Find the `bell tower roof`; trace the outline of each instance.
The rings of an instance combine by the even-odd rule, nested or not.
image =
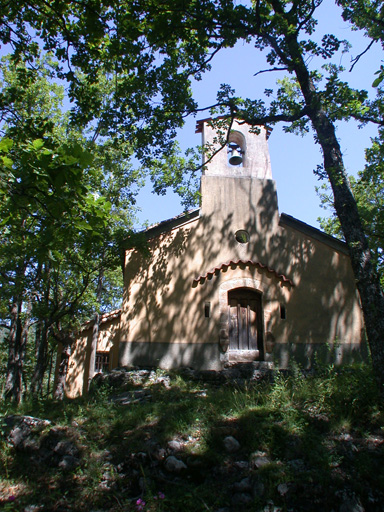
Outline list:
[[[202,145],[209,150],[203,154],[203,163],[205,167],[202,175],[211,176],[236,177],[249,177],[261,179],[272,179],[272,175],[268,144],[268,138],[272,130],[265,126],[253,127],[240,120],[234,120],[230,128],[226,124],[225,118],[208,119],[199,120],[196,125],[196,133],[202,133]],[[226,146],[211,158],[212,154],[220,148],[227,141]]]

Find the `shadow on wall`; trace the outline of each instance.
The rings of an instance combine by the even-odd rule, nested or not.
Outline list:
[[[271,317],[266,334],[273,347],[273,358],[284,368],[292,356],[307,368],[315,363],[316,358],[326,363],[344,364],[368,358],[368,354],[360,304],[350,261],[346,251],[338,250],[313,236],[281,224],[277,230],[265,231],[263,226],[268,226],[268,219],[272,218],[275,205],[260,197],[252,212],[259,221],[262,229],[258,231],[265,242],[260,248],[260,260],[291,278],[295,285],[292,289],[284,306],[285,312],[285,320],[278,314]]]
[[[124,354],[129,353],[129,364],[134,365],[154,364],[165,367],[190,366],[192,361],[199,361],[198,365],[210,368],[219,361],[218,334],[217,321],[213,311],[206,317],[205,303],[214,303],[215,294],[211,285],[197,291],[192,285],[195,277],[214,261],[220,259],[220,244],[218,240],[228,236],[231,221],[230,216],[219,232],[209,217],[202,217],[184,226],[150,240],[150,256],[146,258],[137,253],[132,254],[130,262],[126,270],[131,278],[125,285],[125,303],[128,310],[127,325],[122,325],[122,332],[120,354],[120,364],[126,361]]]
[[[151,364],[166,367],[189,366],[193,363],[213,368],[220,357],[219,348],[220,314],[214,310],[205,318],[205,303],[218,308],[218,291],[220,280],[230,279],[231,268],[226,275],[214,275],[202,285],[192,288],[193,279],[230,259],[252,259],[277,270],[293,280],[295,286],[287,293],[281,289],[281,282],[270,276],[269,288],[263,291],[264,311],[272,301],[274,308],[264,327],[269,356],[284,365],[291,355],[297,356],[306,367],[313,363],[315,353],[328,357],[322,348],[338,339],[342,347],[335,354],[338,364],[359,352],[360,320],[361,313],[357,305],[355,286],[348,258],[320,241],[290,227],[278,225],[277,199],[274,182],[266,180],[256,194],[249,180],[238,180],[237,201],[246,198],[247,211],[229,204],[225,211],[214,212],[173,231],[163,233],[150,241],[150,256],[146,259],[138,253],[133,253],[126,271],[130,273],[125,286],[128,325],[123,325],[119,361],[133,365]],[[251,235],[249,244],[242,246],[234,239],[235,229],[245,229]],[[244,277],[254,277],[261,269],[243,268]],[[286,308],[286,319],[280,317],[279,302]]]
[[[362,342],[359,344],[337,343],[300,343],[275,344],[274,349],[273,356],[276,367],[283,368],[288,368],[293,361],[306,369],[314,368],[320,365],[330,365],[341,366],[347,364],[363,362],[369,360],[369,353],[368,346],[364,338],[364,333],[362,333]]]
[[[128,366],[155,367],[167,369],[174,368],[190,367],[201,370],[221,370],[219,347],[218,343],[205,343],[197,344],[175,343],[150,343],[133,342],[129,343],[121,343],[120,346],[119,356],[120,366]]]

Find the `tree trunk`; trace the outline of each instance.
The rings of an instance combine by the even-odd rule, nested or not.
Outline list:
[[[88,389],[93,378],[95,374],[95,364],[96,358],[97,346],[99,331],[100,316],[99,313],[95,313],[94,317],[94,321],[92,333],[91,350],[89,363],[88,384]]]
[[[11,323],[9,338],[8,360],[7,371],[4,394],[4,399],[20,403],[23,395],[23,368],[25,348],[22,343],[26,341],[23,331],[21,317],[22,301],[15,298],[12,304],[10,313]]]
[[[58,376],[55,390],[53,395],[54,399],[63,400],[65,393],[65,386],[68,367],[69,360],[71,353],[71,347],[72,341],[70,337],[67,337],[63,342],[63,348],[61,354],[61,359],[58,371]]]
[[[372,262],[372,257],[358,211],[357,205],[349,185],[343,164],[340,148],[335,133],[335,128],[320,111],[314,117],[312,121],[322,147],[324,156],[324,168],[327,173],[333,191],[335,208],[349,251],[352,267],[360,296],[364,316],[366,331],[372,359],[372,364],[381,393],[384,395],[384,298],[379,277]]]
[[[42,386],[45,372],[47,364],[47,359],[48,337],[49,330],[47,327],[46,322],[44,322],[40,334],[39,339],[37,339],[36,357],[36,361],[34,370],[31,381],[30,390],[31,394],[35,396],[42,393]]]
[[[43,381],[48,361],[47,362],[48,342],[49,330],[52,324],[52,319],[42,318],[38,323],[38,328],[36,332],[36,357],[35,364],[30,386],[30,392],[33,396],[42,395],[43,389]],[[51,286],[50,278],[51,274],[50,262],[48,262],[39,266],[38,272],[41,282],[45,283],[41,300],[44,302],[47,313],[49,310],[49,302]]]
[[[51,379],[52,375],[53,363],[53,359],[55,350],[53,347],[50,352],[49,361],[48,372],[47,385],[47,389],[46,396],[49,397],[50,391]]]
[[[99,311],[94,314],[94,321],[92,335],[91,350],[89,366],[88,381],[88,390],[90,385],[91,381],[95,374],[95,366],[97,347],[98,339],[99,335],[100,317]],[[99,272],[98,278],[98,282],[96,292],[96,296],[97,304],[99,305],[101,300],[103,280],[104,276],[104,271],[102,267]]]
[[[345,171],[341,150],[336,137],[334,124],[327,116],[322,107],[321,101],[303,59],[297,40],[295,36],[288,36],[286,40],[290,52],[291,62],[302,91],[310,118],[318,140],[322,148],[324,163],[324,169],[329,179],[333,191],[335,208],[349,251],[353,271],[361,300],[367,336],[371,353],[373,368],[381,394],[384,395],[384,297],[379,278],[372,263],[372,258],[368,244],[368,240],[363,228],[355,199],[349,185],[348,177]]]

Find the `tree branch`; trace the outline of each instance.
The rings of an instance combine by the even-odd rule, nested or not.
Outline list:
[[[296,114],[292,114],[290,115],[286,114],[282,114],[268,115],[259,117],[243,116],[241,115],[241,111],[237,112],[237,115],[241,117],[243,121],[239,121],[239,124],[249,124],[252,126],[272,124],[279,122],[293,122],[297,121],[302,118],[308,116],[309,112],[308,107],[304,107],[301,111]]]
[[[267,69],[259,71],[252,76],[256,76],[264,73],[278,71],[288,71],[289,69],[288,67],[284,67],[278,68],[280,67],[273,67],[275,68]]]
[[[372,47],[373,43],[378,42],[374,40],[371,40],[371,41],[365,50],[358,55],[358,56],[353,59],[351,59],[352,64],[349,70],[349,72],[351,72],[356,64],[365,53],[368,52],[371,47]]]
[[[376,117],[366,116],[368,115],[360,116],[355,114],[351,114],[351,117],[358,121],[362,122],[363,123],[373,123],[379,126],[384,126],[384,119],[379,119]]]
[[[199,73],[199,72],[204,70],[209,63],[214,57],[223,47],[224,46],[221,42],[217,47],[210,55],[198,68],[193,70],[192,73],[194,74]]]
[[[195,173],[204,167],[227,145],[229,141],[229,137],[235,118],[241,117],[243,121],[237,120],[238,124],[249,124],[252,126],[272,124],[279,122],[293,122],[303,118],[308,115],[308,110],[305,106],[301,111],[296,114],[288,115],[284,114],[263,116],[258,118],[252,118],[245,115],[242,116],[240,111],[233,109],[232,110],[230,118],[230,123],[227,132],[226,138],[224,144],[222,145],[216,150],[213,153],[204,163],[197,167],[192,169],[186,169]],[[205,109],[198,109],[201,110],[207,110]]]
[[[214,157],[225,148],[229,141],[229,137],[233,124],[235,117],[235,112],[232,112],[230,119],[230,122],[228,128],[227,133],[224,144],[223,144],[216,150],[213,153],[205,162],[197,167],[195,167],[192,169],[188,169],[186,170],[191,171],[195,173],[203,168],[210,162],[211,162]]]
[[[185,112],[182,114],[182,118],[185,118],[192,114],[194,114],[198,112],[205,112],[205,111],[220,107],[231,107],[231,105],[227,103],[216,103],[216,104],[205,107],[200,108],[196,108],[192,110]],[[179,111],[173,110],[167,110],[168,114],[170,112],[174,113]]]
[[[319,1],[318,3],[313,0],[312,1],[311,9],[308,15],[299,23],[296,31],[297,36],[301,30],[310,20],[314,13],[316,9],[321,3],[322,0]]]

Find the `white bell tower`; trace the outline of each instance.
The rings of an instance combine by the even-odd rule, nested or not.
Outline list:
[[[272,179],[272,174],[268,146],[268,140],[271,130],[263,126],[259,126],[253,129],[250,125],[234,119],[228,138],[228,144],[210,159],[208,154],[203,154],[203,163],[207,165],[203,172],[205,176],[249,177],[261,179]],[[211,119],[207,119],[197,122],[196,133],[202,133],[202,143],[204,147],[209,147],[209,153],[211,154],[218,150],[228,134],[225,126],[218,128]],[[223,133],[219,134],[219,128]],[[232,161],[236,165],[231,165]],[[220,125],[221,120],[217,121]]]
[[[206,119],[198,122],[196,132],[202,134],[202,142],[214,156],[207,154],[203,156],[204,167],[201,179],[201,216],[211,219],[215,218],[218,225],[230,219],[241,229],[245,226],[254,232],[261,233],[266,230],[273,231],[277,229],[279,218],[276,185],[272,175],[268,144],[268,138],[271,130],[263,126],[252,127],[240,121],[234,120],[228,138],[227,133],[228,127],[225,119]],[[228,145],[214,154],[226,141]],[[232,166],[233,161],[238,164]]]

